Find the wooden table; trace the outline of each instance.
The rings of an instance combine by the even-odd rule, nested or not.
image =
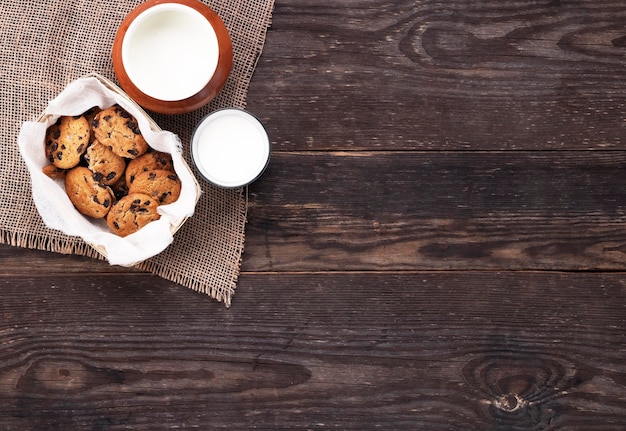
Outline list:
[[[249,92],[248,108],[265,122],[273,141],[272,163],[264,176],[249,188],[249,220],[241,276],[231,309],[204,296],[151,275],[77,257],[0,246],[0,430],[317,429],[456,430],[626,430],[626,2],[618,0],[472,2],[277,0],[272,26]]]

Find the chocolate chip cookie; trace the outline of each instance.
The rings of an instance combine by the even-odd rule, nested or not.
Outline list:
[[[177,175],[173,172],[165,170],[152,170],[141,172],[136,175],[134,181],[129,186],[129,194],[136,193],[144,193],[157,200],[160,205],[168,204],[177,200],[180,195],[181,189],[181,182]]]
[[[69,169],[77,166],[80,162],[81,158],[88,146],[91,133],[90,125],[87,119],[83,116],[61,116],[54,125],[50,126],[47,130],[45,141],[45,153],[47,158],[50,163],[61,169]]]
[[[109,146],[115,154],[121,157],[133,159],[143,154],[148,150],[148,146],[139,129],[136,119],[119,105],[115,105],[97,113],[91,123],[95,139],[105,146]]]
[[[121,178],[123,178],[126,165],[126,160],[114,153],[110,147],[103,145],[95,140],[88,148],[85,155],[85,159],[88,163],[88,167],[94,174],[94,179],[100,183],[106,185],[110,185],[114,184]]]
[[[160,215],[157,213],[158,201],[150,196],[140,193],[131,193],[118,201],[111,209],[107,216],[107,224],[115,234],[124,237],[137,231],[152,221],[160,219]]]
[[[99,183],[94,179],[93,174],[88,168],[82,166],[78,166],[67,171],[65,177],[65,190],[70,200],[80,213],[95,218],[102,218],[106,216],[110,210],[113,202],[113,196],[111,190],[107,187]]]
[[[156,170],[165,170],[175,172],[171,155],[167,153],[155,151],[150,151],[134,159],[129,162],[125,173],[126,179],[126,183],[130,185],[134,182],[135,177],[141,172]]]

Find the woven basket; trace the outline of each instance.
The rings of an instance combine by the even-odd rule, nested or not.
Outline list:
[[[163,131],[150,116],[133,100],[120,88],[110,80],[94,72],[83,76],[83,78],[92,77],[97,79],[105,87],[115,93],[140,112],[148,122],[152,130],[156,132]],[[200,186],[195,177],[192,170],[183,158],[182,168],[189,171],[191,178],[193,178],[195,191],[195,203],[197,203],[200,197],[201,191]],[[108,255],[104,247],[91,243],[85,242],[106,259],[108,259]],[[173,235],[180,229],[187,219],[188,218],[183,218],[174,224],[170,224],[170,230]],[[46,119],[46,114],[42,113],[37,120],[39,122],[44,123]],[[135,262],[134,265],[135,265],[141,262]],[[147,145],[151,145],[149,141]]]

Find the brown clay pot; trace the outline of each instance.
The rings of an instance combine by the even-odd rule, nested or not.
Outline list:
[[[232,43],[228,31],[219,16],[205,4],[198,0],[148,0],[131,11],[122,22],[117,32],[112,49],[112,57],[114,69],[121,86],[128,95],[140,105],[147,109],[160,113],[169,114],[180,114],[192,111],[207,104],[216,97],[225,84],[232,67],[233,57]],[[217,65],[212,75],[207,70],[206,85],[190,96],[174,100],[170,98],[163,100],[145,93],[130,77],[123,58],[123,44],[129,28],[138,16],[157,5],[176,4],[186,6],[198,12],[209,22],[217,37],[218,52]],[[184,80],[184,66],[181,64],[181,76]],[[165,81],[162,85],[169,85]]]

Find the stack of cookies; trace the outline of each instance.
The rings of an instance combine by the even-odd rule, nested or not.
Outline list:
[[[105,219],[112,232],[120,236],[126,236],[138,230],[150,222],[160,218],[156,207],[177,201],[181,190],[181,183],[174,170],[172,159],[169,154],[152,150],[146,142],[139,129],[135,118],[117,104],[106,109],[93,108],[79,116],[62,116],[47,131],[45,141],[45,155],[50,164],[42,169],[51,178],[64,179],[66,193],[74,206],[81,214],[98,219]]]

